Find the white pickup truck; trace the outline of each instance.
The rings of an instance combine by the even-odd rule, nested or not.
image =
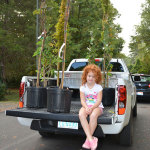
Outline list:
[[[23,107],[11,110],[6,110],[6,115],[18,117],[18,121],[23,125],[28,125],[31,129],[36,130],[44,137],[49,136],[52,134],[73,134],[84,135],[83,129],[82,129],[78,115],[79,110],[81,106],[80,101],[79,92],[79,88],[81,84],[81,80],[82,70],[88,63],[88,59],[73,59],[65,72],[64,79],[64,86],[69,87],[70,90],[72,90],[72,97],[71,104],[70,113],[53,113],[47,112],[47,108],[30,108],[26,105],[28,100],[27,97],[26,87],[33,86],[36,81],[36,77],[28,76],[24,76],[21,81],[20,94],[20,100],[23,101]],[[133,116],[137,116],[136,90],[136,88],[131,78],[130,74],[126,65],[122,59],[112,59],[110,62],[113,66],[111,74],[113,75],[109,77],[109,83],[108,88],[103,88],[103,96],[102,100],[104,107],[104,111],[103,115],[98,118],[98,125],[94,135],[98,137],[105,137],[106,134],[119,134],[120,145],[126,145],[130,146],[132,144],[133,128]],[[94,61],[102,68],[102,58],[98,58]],[[56,77],[53,79],[49,79],[48,84],[52,82],[49,81],[55,81]],[[60,76],[61,78],[61,71]]]

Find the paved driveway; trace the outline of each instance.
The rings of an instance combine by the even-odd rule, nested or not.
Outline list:
[[[5,116],[4,112],[0,112],[0,150],[81,150],[81,146],[84,141],[84,137],[80,136],[62,135],[56,135],[46,139],[41,137],[38,133],[37,131],[30,130],[30,128],[28,127],[22,126],[17,122],[17,118],[15,117]],[[99,145],[97,149],[98,150],[150,150],[150,119],[150,104],[148,103],[138,103],[138,115],[136,119],[134,119],[134,134],[133,145],[130,147],[124,147],[119,145],[118,140],[118,136],[116,135],[111,135],[105,136],[107,137],[103,139],[99,139]]]

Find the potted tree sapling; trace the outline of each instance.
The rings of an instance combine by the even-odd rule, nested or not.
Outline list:
[[[101,22],[102,22],[100,29],[101,29],[100,34],[99,32],[101,48],[99,52],[97,51],[95,47],[94,48],[95,36],[97,39],[97,35],[96,37],[93,31],[90,32],[90,34],[91,38],[89,47],[88,48],[88,53],[89,63],[97,63],[99,62],[95,62],[95,58],[99,58],[100,57],[99,54],[101,54],[103,55],[102,64],[100,64],[102,67],[102,77],[103,75],[102,85],[104,89],[103,90],[103,96],[105,97],[111,98],[109,99],[103,98],[106,100],[102,103],[104,104],[111,105],[113,93],[114,92],[114,88],[111,88],[109,85],[109,79],[111,75],[110,70],[111,72],[112,66],[110,63],[110,61],[113,55],[114,45],[114,36],[112,28],[112,21],[113,21],[111,16],[110,16],[112,11],[112,7],[110,3],[110,0],[101,0],[102,12],[103,17],[102,18]],[[105,93],[109,94],[106,96]]]
[[[62,51],[62,74],[61,83],[59,83],[59,79],[60,61],[58,61],[57,66],[57,87],[55,88],[47,88],[47,111],[52,112],[58,113],[61,112],[66,113],[70,112],[71,96],[71,91],[68,89],[63,87],[64,79],[65,61],[66,50],[67,36],[67,27],[69,16],[70,4],[70,0],[63,0],[61,1],[60,12],[60,16],[58,22],[56,26],[56,31],[55,36],[57,41],[57,45],[56,45],[58,49],[64,49]],[[60,55],[60,51],[58,50],[58,58]]]
[[[110,11],[111,9],[110,1],[108,0],[101,0],[102,8],[103,12],[102,25],[101,40],[103,44],[103,84],[104,90],[107,92],[103,92],[103,97],[108,97],[106,98],[108,99],[104,98],[106,100],[102,103],[105,105],[112,105],[112,101],[111,101],[114,94],[113,94],[115,90],[114,88],[109,87],[109,78],[111,75],[110,70],[111,72],[112,66],[110,63],[111,58],[112,59],[114,47],[114,40],[112,28],[109,24],[112,21],[110,16],[109,9]],[[107,96],[104,94],[107,93]]]
[[[39,42],[37,43],[41,45],[42,46],[38,47],[38,48],[34,54],[34,56],[38,56],[38,62],[37,79],[36,85],[35,87],[31,86],[26,88],[27,90],[27,107],[34,108],[40,108],[47,107],[47,97],[46,84],[43,85],[46,87],[40,87],[40,82],[41,78],[40,80],[41,66],[41,62],[42,54],[44,50],[44,46],[47,35],[46,28],[45,29],[46,9],[46,4],[45,0],[42,0],[41,2],[40,11],[39,9],[40,13],[40,17],[41,25],[40,23],[41,27],[42,33],[40,37],[41,37]],[[46,81],[44,77],[44,82]]]

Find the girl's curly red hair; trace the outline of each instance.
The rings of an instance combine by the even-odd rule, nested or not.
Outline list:
[[[89,72],[93,72],[95,76],[95,81],[97,84],[101,84],[102,78],[101,70],[97,65],[93,64],[91,64],[87,65],[83,70],[82,79],[82,85],[84,85],[87,81],[87,75]]]

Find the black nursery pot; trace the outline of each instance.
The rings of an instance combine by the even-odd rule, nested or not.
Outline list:
[[[71,91],[67,89],[60,89],[57,87],[48,87],[47,90],[47,110],[48,112],[57,113],[68,113],[70,112],[71,98]]]
[[[103,94],[102,98],[102,102],[104,106],[112,106],[114,104],[115,100],[115,88],[105,88],[104,87],[103,92],[102,96]]]
[[[27,107],[32,108],[46,108],[47,106],[47,92],[46,88],[42,87],[36,88],[38,87],[28,87],[26,88],[27,92]]]

